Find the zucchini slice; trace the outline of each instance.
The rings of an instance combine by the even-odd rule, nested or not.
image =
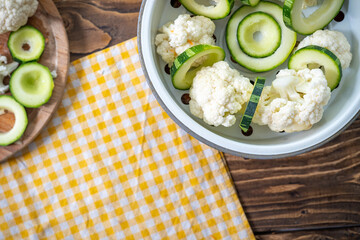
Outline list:
[[[283,21],[282,8],[277,4],[270,2],[262,1],[255,7],[245,6],[245,5],[241,7],[233,14],[228,23],[226,31],[226,39],[227,45],[232,56],[234,60],[244,67],[252,71],[257,72],[263,72],[271,70],[282,64],[288,57],[291,53],[296,43],[296,39],[297,37],[296,33],[286,27]],[[260,12],[258,11],[264,12],[272,16],[278,23],[280,25],[282,34],[281,41],[279,48],[271,55],[267,57],[261,58],[256,58],[249,56],[241,50],[238,42],[237,35],[237,30],[240,23],[246,16],[254,12]]]
[[[314,33],[317,30],[322,29],[326,26],[336,17],[340,10],[345,0],[324,0],[318,9],[313,13],[309,17],[305,18],[302,13],[304,0],[285,0],[283,8],[283,19],[286,25],[286,26],[300,34],[307,35]]]
[[[270,15],[266,13],[262,12],[255,12],[246,16],[240,23],[238,27],[237,36],[240,47],[243,52],[252,57],[259,58],[267,57],[271,55],[279,48],[281,41],[281,30],[280,26],[274,18]]]
[[[54,86],[54,82],[51,74],[48,68],[38,63],[34,62],[30,62],[21,65],[12,75],[10,81],[10,90],[14,98],[20,103],[24,106],[30,108],[36,108],[41,106],[48,102],[52,95],[53,90]]]
[[[3,133],[0,132],[0,146],[7,146],[15,142],[21,138],[26,129],[28,124],[28,120],[26,112],[24,107],[16,101],[13,97],[5,95],[1,95],[3,96],[0,96],[0,109],[4,109],[7,110],[15,115],[15,123],[13,127],[10,131]]]
[[[250,98],[249,102],[247,104],[245,112],[241,120],[240,127],[244,132],[247,132],[249,128],[256,110],[263,90],[265,85],[265,78],[262,78],[258,77],[255,82],[253,91]]]
[[[306,47],[302,48],[295,52],[295,54],[291,56],[289,62],[288,67],[289,69],[300,70],[306,68],[312,69],[322,67],[324,68],[324,73],[328,83],[328,87],[332,90],[331,91],[338,87],[342,77],[342,70],[341,63],[337,56],[329,50],[319,46],[311,45]]]
[[[186,50],[177,57],[174,62],[171,68],[171,74],[172,82],[175,88],[181,90],[186,90],[190,88],[192,84],[194,78],[196,74],[201,68],[206,66],[210,66],[217,62],[225,59],[225,53],[223,49],[217,46],[203,44],[197,45],[190,48]],[[193,63],[202,58],[204,58],[204,62],[198,67],[192,68]]]
[[[227,17],[230,13],[234,5],[234,0],[218,0],[216,5],[204,5],[197,2],[199,1],[193,0],[179,0],[186,9],[190,12],[196,15],[201,15],[207,17],[211,19],[221,19]],[[207,1],[210,2],[212,1]]]
[[[42,33],[37,29],[31,26],[25,26],[20,28],[20,29],[16,31],[11,33],[8,40],[8,47],[13,57],[16,61],[25,62],[35,61],[39,60],[45,48],[45,39]]]
[[[255,6],[261,1],[259,0],[241,0],[242,3],[246,5]]]

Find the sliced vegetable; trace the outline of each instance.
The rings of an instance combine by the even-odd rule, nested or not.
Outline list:
[[[45,47],[45,39],[42,33],[37,29],[31,26],[25,26],[14,32],[11,33],[8,40],[8,47],[14,59],[18,61],[23,62],[37,61],[41,56],[44,51]]]
[[[228,23],[226,31],[226,39],[227,45],[229,49],[234,60],[246,68],[252,71],[257,72],[263,72],[271,70],[282,64],[285,61],[292,51],[296,43],[296,33],[292,31],[286,27],[283,21],[282,14],[282,8],[278,5],[274,3],[270,2],[262,1],[256,7],[244,6],[241,7],[233,14]],[[239,45],[237,37],[238,27],[241,21],[248,15],[255,12],[259,12],[260,11],[269,14],[277,21],[281,28],[282,36],[280,45],[278,49],[271,55],[267,57],[261,58],[256,58],[249,56],[243,52]]]
[[[0,146],[7,146],[19,140],[25,131],[27,127],[28,123],[27,115],[25,110],[23,106],[16,101],[13,97],[5,95],[1,95],[3,96],[0,96],[0,110],[3,109],[13,113],[15,116],[15,123],[13,127],[10,131],[3,133],[0,132]]]
[[[255,6],[261,1],[259,0],[241,0],[242,3],[246,5]]]
[[[195,0],[180,0],[180,1],[185,8],[192,13],[197,15],[201,15],[207,17],[211,19],[219,19],[224,18],[229,15],[234,4],[234,0],[221,0],[213,1],[217,3],[215,4],[217,5],[204,5]]]
[[[300,70],[306,68],[312,69],[319,68],[323,67],[324,74],[328,82],[328,86],[332,91],[338,86],[341,80],[342,76],[342,70],[341,63],[337,56],[327,49],[319,46],[311,45],[298,50],[295,54],[291,56],[288,65],[289,69]]]
[[[307,35],[314,33],[317,30],[322,29],[326,26],[336,17],[340,10],[345,0],[324,0],[316,11],[307,17],[304,16],[302,11],[304,0],[285,0],[283,8],[283,18],[286,26],[300,34]]]
[[[255,82],[253,91],[250,98],[249,102],[247,104],[245,112],[243,116],[240,124],[240,128],[245,132],[247,132],[249,128],[256,110],[258,103],[259,103],[260,97],[265,85],[265,78],[260,78],[258,77]]]
[[[219,61],[223,61],[225,57],[225,53],[223,49],[217,46],[203,44],[194,46],[186,50],[177,57],[174,62],[171,68],[171,72],[172,82],[175,88],[181,90],[185,90],[190,88],[192,84],[194,78],[196,74],[202,67],[206,66],[210,66]],[[200,66],[191,68],[195,62],[201,60],[201,58],[204,58],[204,62]]]
[[[243,52],[252,57],[259,58],[267,57],[271,55],[279,48],[281,41],[281,30],[280,26],[274,18],[270,15],[266,13],[262,12],[255,12],[246,16],[240,23],[238,27],[237,36],[240,47]]]
[[[54,86],[53,79],[50,72],[48,68],[38,63],[34,62],[30,62],[21,65],[12,75],[10,81],[10,90],[14,98],[20,103],[26,107],[31,108],[36,108],[48,102],[51,97]]]

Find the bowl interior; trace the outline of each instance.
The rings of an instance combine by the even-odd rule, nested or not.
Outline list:
[[[353,58],[350,68],[344,71],[343,78],[339,87],[333,91],[331,99],[325,110],[322,120],[310,130],[297,133],[277,133],[270,131],[268,127],[252,124],[254,131],[250,137],[244,136],[238,126],[240,120],[239,116],[235,125],[229,128],[223,127],[213,127],[206,124],[200,119],[196,118],[190,113],[188,105],[184,105],[181,101],[181,96],[189,91],[176,90],[172,85],[170,76],[164,70],[166,64],[156,52],[154,41],[158,29],[167,22],[172,21],[179,15],[187,12],[184,7],[176,8],[172,7],[169,0],[145,0],[143,4],[139,25],[139,31],[140,51],[143,62],[143,66],[151,87],[160,103],[163,107],[177,123],[195,137],[209,145],[230,153],[247,157],[260,158],[273,158],[294,155],[314,148],[328,141],[346,127],[356,116],[360,107],[360,79],[358,67],[359,63],[359,46],[360,32],[355,29],[360,18],[355,9],[360,9],[360,1],[346,1],[342,9],[345,14],[345,19],[340,22],[331,21],[328,29],[341,31],[347,38],[351,45]],[[287,68],[287,62],[274,70],[264,73],[253,73],[231,61],[230,54],[226,45],[225,36],[226,25],[229,17],[215,21],[216,27],[215,33],[217,40],[217,45],[223,48],[226,52],[226,60],[232,68],[239,70],[243,75],[253,80],[259,76],[265,77],[269,86],[276,74],[281,69]],[[233,13],[241,4],[237,0],[232,11]],[[304,37],[299,35],[298,41]]]

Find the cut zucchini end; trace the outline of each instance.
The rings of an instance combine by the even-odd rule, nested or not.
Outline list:
[[[242,3],[246,5],[249,5],[253,7],[257,5],[260,1],[261,0],[241,0]]]
[[[41,64],[34,62],[30,62],[21,65],[12,75],[10,81],[10,90],[14,98],[20,103],[24,106],[30,108],[37,108],[47,103],[51,98],[54,86],[54,82],[49,69]]]
[[[214,20],[221,19],[227,17],[230,13],[234,5],[234,0],[219,0],[216,6],[206,6],[202,4],[200,4],[195,0],[179,0],[186,9],[190,12],[196,15],[199,15],[207,17]]]
[[[45,39],[42,33],[37,29],[31,26],[23,26],[18,30],[10,34],[8,41],[8,47],[12,56],[14,60],[21,62],[25,62],[38,61],[43,53],[45,48]]]
[[[228,22],[226,29],[226,40],[227,46],[234,60],[242,66],[254,72],[266,72],[274,69],[284,63],[289,56],[292,52],[295,45],[296,44],[297,34],[286,27],[283,21],[282,10],[281,6],[273,2],[261,1],[256,7],[252,7],[244,5],[242,6],[233,14]],[[282,34],[281,38],[281,42],[279,48],[271,55],[267,57],[261,58],[257,58],[249,56],[241,50],[237,38],[237,32],[238,26],[242,19],[249,14],[257,11],[261,11],[270,14],[277,22],[280,25]]]
[[[3,96],[0,96],[0,109],[5,109],[11,112],[15,115],[15,123],[13,127],[10,131],[4,133],[0,133],[0,146],[8,146],[19,140],[22,136],[26,130],[28,124],[28,120],[26,112],[24,107],[16,101],[13,97],[5,95],[1,95]]]
[[[290,69],[299,70],[307,68],[311,69],[315,68],[312,66],[324,66],[324,73],[328,83],[328,87],[333,91],[335,89],[339,86],[342,76],[342,70],[341,63],[337,56],[329,50],[319,46],[311,45],[300,49],[295,52],[295,54],[290,57],[288,67]]]
[[[302,10],[304,0],[285,0],[283,8],[283,19],[286,26],[296,32],[303,35],[309,35],[313,33],[317,30],[322,29],[330,23],[334,19],[341,9],[344,3],[344,0],[338,0],[334,1],[330,0],[324,0],[317,10],[308,17],[306,18],[302,15],[303,9]]]
[[[192,84],[194,78],[196,74],[201,68],[206,66],[210,66],[217,62],[225,59],[225,53],[223,49],[217,46],[201,44],[202,45],[197,45],[190,48],[186,50],[177,57],[174,62],[171,68],[171,74],[172,82],[175,88],[179,90],[186,90],[190,88]],[[206,58],[203,63],[199,67],[192,68],[193,63],[204,56]]]
[[[250,57],[261,58],[267,57],[273,54],[279,47],[281,43],[281,30],[280,26],[276,20],[269,14],[264,12],[252,12],[244,18],[240,23],[238,27],[237,33],[237,37],[239,45],[242,51]]]
[[[249,102],[247,104],[245,112],[241,120],[239,127],[240,127],[242,131],[246,132],[248,131],[254,115],[256,111],[262,92],[264,88],[266,79],[258,77],[255,82],[253,91],[250,98]]]

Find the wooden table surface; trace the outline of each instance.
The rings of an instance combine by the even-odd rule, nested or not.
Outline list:
[[[272,160],[262,160],[246,159],[226,154],[226,158],[243,206],[257,239],[360,239],[360,117],[350,127],[334,140],[319,149],[296,157]],[[141,4],[141,0],[54,0],[64,20],[70,41],[71,59],[74,60],[78,58],[136,36],[138,12]]]

